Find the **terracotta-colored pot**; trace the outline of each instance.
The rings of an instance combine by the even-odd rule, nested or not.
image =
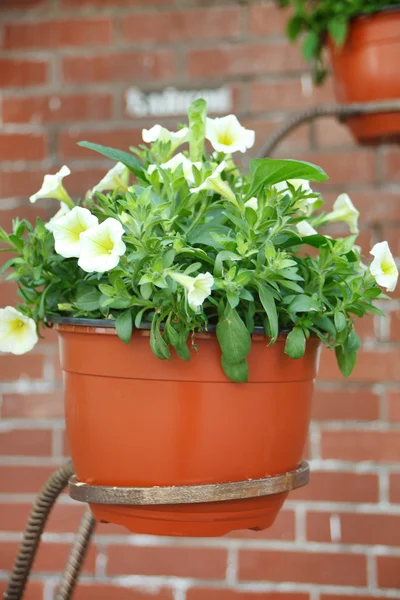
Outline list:
[[[81,482],[93,485],[116,486],[175,486],[248,480],[283,473],[297,468],[300,463],[309,425],[311,397],[316,374],[319,343],[317,339],[309,339],[305,356],[297,361],[284,355],[284,336],[280,337],[275,345],[268,347],[264,335],[254,335],[249,360],[249,383],[241,384],[228,381],[220,365],[220,349],[214,334],[196,334],[197,351],[192,348],[190,361],[186,362],[174,356],[171,361],[161,361],[153,355],[149,345],[149,331],[136,330],[129,345],[122,343],[113,328],[66,325],[58,325],[62,369],[65,377],[66,424],[76,478]],[[91,504],[93,514],[98,520],[124,525],[133,532],[164,535],[210,536],[223,535],[232,530],[249,528],[262,529],[272,525],[288,493],[281,493],[270,496],[232,501],[162,506],[124,506]]]
[[[348,37],[343,47],[337,48],[331,40],[327,40],[333,72],[335,93],[338,101],[344,103],[378,101],[400,98],[400,71],[398,62],[400,58],[400,8],[393,9],[353,19],[350,24]],[[400,137],[400,113],[381,113],[348,118],[347,123],[357,141],[364,143],[376,143],[384,141],[397,141]]]

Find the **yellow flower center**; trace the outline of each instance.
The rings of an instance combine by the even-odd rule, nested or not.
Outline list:
[[[392,261],[385,257],[382,262],[381,264],[381,268],[382,272],[386,275],[391,275],[396,273],[396,267],[394,263]]]
[[[234,139],[234,138],[229,130],[221,131],[218,135],[218,142],[221,144],[228,146],[232,145],[235,140]]]
[[[111,238],[109,234],[107,233],[99,240],[95,240],[97,239],[91,240],[95,243],[101,248],[101,253],[104,254],[110,254],[113,252],[114,248],[114,242]]]
[[[22,334],[26,326],[26,324],[23,320],[16,318],[10,322],[10,332],[13,334]]]

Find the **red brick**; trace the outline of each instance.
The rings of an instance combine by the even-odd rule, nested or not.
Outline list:
[[[47,172],[38,170],[34,171],[25,170],[23,171],[10,171],[0,170],[0,198],[21,197],[25,197],[26,199],[40,188],[43,181],[44,176]],[[31,207],[32,210],[37,210],[38,203],[34,208]]]
[[[378,582],[379,587],[386,588],[392,588],[398,590],[400,586],[400,557],[398,556],[394,557],[390,556],[377,556]]]
[[[302,153],[300,157],[291,157],[311,162],[320,166],[325,170],[329,177],[328,182],[324,183],[322,187],[322,192],[329,183],[334,185],[356,183],[369,184],[374,182],[375,178],[375,155],[373,151],[369,149],[361,149],[353,150],[341,149],[340,152],[323,152],[319,151]]]
[[[295,539],[295,515],[293,511],[287,510],[282,510],[274,523],[271,527],[262,531],[243,530],[231,532],[228,537],[236,539],[247,539],[260,540],[269,539],[287,541]]]
[[[30,160],[42,160],[46,155],[46,139],[44,135],[38,134],[12,134],[2,133],[0,136],[0,160],[7,161]]]
[[[400,474],[395,474],[390,476],[390,500],[391,502],[400,503]]]
[[[241,120],[244,127],[255,130],[256,140],[254,147],[249,152],[250,155],[258,156],[260,153],[262,148],[271,135],[279,128],[282,123],[280,120],[275,120],[263,119],[259,117],[249,117]],[[285,139],[280,145],[280,149],[286,153],[293,151],[297,151],[301,148],[308,148],[310,140],[308,125],[304,125],[294,131],[289,135]]]
[[[348,388],[346,389],[337,389],[333,390],[321,389],[317,389],[314,395],[312,407],[312,418],[319,420],[350,420],[369,421],[379,419],[379,397],[374,393],[368,389],[359,388],[355,389]]]
[[[90,584],[79,582],[79,584],[74,592],[74,600],[173,600],[174,596],[173,590],[168,588],[156,588],[153,586],[147,590],[143,585],[137,588],[99,584]]]
[[[12,221],[17,218],[21,219],[25,219],[34,224],[37,216],[45,220],[46,218],[46,211],[38,206],[31,205],[29,206],[21,206],[15,209],[4,211],[0,210],[0,226],[8,232],[12,232]]]
[[[339,122],[335,117],[328,117],[327,118],[317,119],[314,124],[315,140],[317,146],[321,148],[327,148],[340,147],[341,150],[345,146],[350,147],[355,146],[355,142],[348,127],[344,124]]]
[[[187,56],[189,77],[207,78],[212,77],[223,77],[270,73],[294,72],[305,68],[298,49],[286,43],[274,43],[269,44],[263,43],[248,43],[220,46],[213,48],[189,50]]]
[[[379,487],[378,476],[371,474],[363,474],[344,472],[324,472],[313,471],[311,475],[311,480],[309,484],[290,493],[290,498],[294,500],[303,500],[319,502],[323,501],[334,502],[374,503],[379,501]]]
[[[110,94],[90,94],[60,95],[56,94],[51,96],[7,96],[3,98],[3,107],[2,111],[4,123],[49,123],[90,120],[90,121],[111,119],[112,97]]]
[[[362,586],[366,584],[366,556],[351,554],[333,554],[318,552],[259,551],[251,550],[242,550],[239,554],[239,579],[243,580],[312,583],[323,585],[335,584],[340,585]]]
[[[24,597],[23,595],[24,600],[42,600],[44,592],[44,586],[42,582],[37,582],[29,581],[24,591]],[[0,581],[0,595],[4,594],[6,591],[8,583],[7,581]],[[1,543],[0,545],[0,552],[1,550]]]
[[[400,392],[395,392],[393,391],[388,393],[388,416],[389,420],[394,421],[400,421]]]
[[[239,7],[211,7],[209,8],[195,8],[187,10],[179,10],[175,12],[141,13],[125,17],[123,21],[123,35],[126,40],[136,43],[147,42],[163,43],[207,39],[220,39],[234,37],[238,35],[240,31]]]
[[[45,543],[42,541],[35,559],[33,567],[33,572],[59,572],[63,570],[70,550],[70,544],[54,543]],[[14,542],[0,542],[0,569],[5,570],[10,570],[14,562],[18,549],[18,544]],[[83,566],[83,572],[94,574],[96,553],[94,546],[90,545]]]
[[[32,23],[21,23],[17,22],[5,23],[3,29],[3,40],[1,45],[5,49],[17,50],[20,49],[51,49],[65,47],[100,45],[110,44],[112,37],[112,23],[109,19],[103,18],[96,19],[80,18],[81,19],[53,20],[39,21]]]
[[[380,238],[387,241],[394,256],[396,257],[400,257],[400,242],[399,229],[397,225],[385,225],[381,231]]]
[[[260,3],[254,3],[249,6],[249,22],[250,32],[254,35],[258,35],[263,36],[272,34],[273,36],[279,35],[284,36],[286,31],[286,25],[288,17],[287,11],[283,11],[273,4],[266,3],[261,1]]]
[[[190,577],[204,579],[224,579],[227,563],[227,550],[212,548],[164,547],[151,547],[109,546],[107,571],[109,575],[125,574],[148,575],[157,575],[183,577]]]
[[[2,306],[14,306],[21,301],[17,294],[17,287],[15,283],[9,282],[2,282],[0,285],[0,294],[1,302]],[[0,265],[4,263],[9,257],[8,253],[0,253]]]
[[[46,83],[48,79],[48,63],[44,60],[28,60],[22,59],[0,58],[0,87],[25,87],[33,85],[38,85]]]
[[[78,527],[84,512],[85,506],[79,503],[69,505],[58,503],[52,508],[49,519],[46,523],[46,532],[69,533],[75,533]],[[0,514],[0,530],[5,531],[23,531],[32,508],[32,504],[8,504],[2,503]]]
[[[61,390],[56,392],[50,393],[22,395],[23,394],[4,394],[1,411],[2,418],[62,418],[64,414],[63,405],[63,393]]]
[[[326,459],[332,458],[350,461],[363,461],[368,460],[378,462],[400,462],[400,432],[394,431],[353,431],[344,430],[340,431],[322,431],[321,440],[322,457]]]
[[[122,53],[93,56],[71,56],[63,58],[61,68],[64,81],[68,83],[92,83],[125,81],[132,83],[137,81],[160,80],[169,80],[173,77],[175,70],[175,56],[173,51],[163,50],[164,51]]]
[[[310,94],[304,92],[300,78],[292,79],[261,82],[253,82],[250,86],[250,106],[253,111],[260,112],[289,110],[296,111],[318,104],[326,103],[331,101],[331,90],[327,87],[313,87]]]
[[[50,456],[52,452],[52,432],[45,430],[20,430],[15,429],[8,431],[0,431],[0,455],[16,455],[39,456]]]
[[[400,381],[400,373],[398,366],[400,359],[400,352],[398,348],[394,348],[382,347],[375,350],[376,351],[363,349],[359,351],[356,366],[348,381],[357,382],[367,382]],[[338,368],[334,352],[324,349],[318,376],[319,381],[343,381],[343,377]]]
[[[109,131],[89,130],[74,130],[74,132],[62,132],[59,137],[59,155],[64,158],[78,157],[99,158],[100,155],[91,150],[77,146],[78,142],[84,140],[104,145],[118,148],[122,150],[128,150],[129,146],[134,146],[142,142],[141,129],[126,128]],[[103,169],[103,177],[107,169]],[[81,190],[82,194],[87,190]]]
[[[6,381],[12,381],[20,378],[39,379],[43,377],[43,356],[30,354],[21,356],[4,354],[5,355],[0,355],[0,377]]]
[[[189,588],[186,595],[187,600],[309,600],[309,595],[305,593],[266,592],[252,592],[229,589],[195,588]]]
[[[33,466],[25,467],[11,465],[13,466],[0,466],[0,493],[37,493],[41,488],[48,478],[56,469],[55,467],[45,467]]]
[[[390,181],[399,183],[400,179],[400,153],[399,149],[395,147],[390,147],[392,148],[386,150],[384,158],[384,182]]]
[[[341,536],[339,540],[331,540],[330,523],[331,513],[315,512],[307,513],[307,539],[312,541],[327,542],[331,541],[346,544],[380,545],[387,546],[398,546],[398,534],[400,526],[400,516],[384,514],[335,513],[340,520],[340,526]]]

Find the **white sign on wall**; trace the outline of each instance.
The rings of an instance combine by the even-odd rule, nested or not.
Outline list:
[[[126,92],[126,111],[129,116],[134,117],[145,117],[152,116],[163,117],[183,115],[187,113],[187,109],[194,100],[198,98],[204,98],[207,103],[209,113],[220,114],[226,114],[232,112],[232,90],[227,87],[222,87],[217,89],[193,90],[178,90],[172,87],[169,87],[161,91],[144,93],[137,88],[131,86]]]

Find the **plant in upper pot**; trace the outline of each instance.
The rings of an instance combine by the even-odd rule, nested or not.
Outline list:
[[[400,97],[400,76],[393,57],[400,54],[400,5],[398,0],[276,0],[279,7],[291,9],[287,25],[287,36],[292,41],[302,38],[302,53],[306,61],[311,61],[314,81],[318,84],[324,80],[328,71],[323,47],[328,46],[333,73],[336,97],[341,102],[363,102],[395,99]],[[357,140],[363,142],[386,140],[397,140],[400,133],[400,117],[398,113],[382,113],[350,118],[348,123]]]
[[[175,486],[262,478],[298,467],[307,430],[319,341],[335,350],[340,369],[346,377],[352,372],[360,345],[353,319],[381,311],[374,302],[386,297],[379,285],[392,292],[399,274],[386,241],[374,245],[370,267],[363,264],[356,242],[358,213],[347,194],[340,194],[329,212],[321,211],[323,199],[309,184],[328,179],[322,169],[309,163],[291,160],[252,159],[248,174],[235,164],[232,155],[254,146],[254,132],[244,129],[233,115],[218,119],[206,118],[206,104],[200,99],[189,108],[189,124],[173,133],[158,125],[142,132],[146,145],[129,153],[84,142],[80,144],[119,162],[76,206],[61,182],[69,172],[67,167],[45,178],[42,189],[30,198],[48,197],[60,200],[60,209],[48,223],[14,220],[13,233],[0,232],[1,242],[14,254],[2,269],[12,269],[8,278],[16,281],[22,301],[17,310],[9,306],[0,310],[0,350],[22,355],[36,344],[41,324],[55,323],[59,330],[62,367],[66,374],[66,419],[75,471],[81,483],[118,486]],[[148,518],[150,508],[93,506],[98,519],[121,523],[136,531],[182,535],[216,535],[242,527],[266,527],[272,522],[286,494],[232,501],[226,511],[199,504],[180,518],[179,506],[159,509]],[[317,231],[327,223],[343,221],[349,226],[349,237],[334,239]],[[211,144],[212,152],[206,154],[205,139]]]

